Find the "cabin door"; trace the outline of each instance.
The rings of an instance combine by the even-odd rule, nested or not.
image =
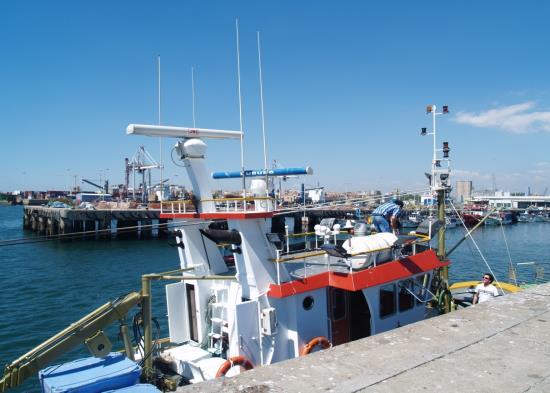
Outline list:
[[[195,296],[195,286],[191,284],[186,284],[187,306],[188,315],[190,338],[192,341],[199,342],[199,339],[197,323],[197,310]]]
[[[331,341],[333,345],[339,345],[350,341],[349,301],[348,291],[337,288],[329,287],[329,312],[331,323],[331,328],[332,336]]]
[[[372,335],[371,334],[371,318],[370,309],[362,291],[356,291],[352,292],[337,288],[329,287],[329,314],[331,322],[331,327],[332,335],[331,340],[333,345],[338,345]]]

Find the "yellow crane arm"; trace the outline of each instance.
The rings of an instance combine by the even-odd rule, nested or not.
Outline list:
[[[81,343],[115,321],[123,319],[130,310],[140,302],[142,296],[137,292],[131,292],[125,296],[103,305],[36,347],[23,355],[5,367],[4,374],[0,380],[0,393],[4,393],[7,389],[20,385],[23,381],[49,364],[54,360],[75,346]]]

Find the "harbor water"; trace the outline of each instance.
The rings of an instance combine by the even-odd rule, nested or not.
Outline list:
[[[1,265],[0,286],[3,300],[0,304],[0,362],[3,366],[16,359],[27,351],[101,305],[133,290],[140,291],[141,274],[171,270],[180,267],[176,249],[170,246],[173,239],[119,240],[81,240],[37,242],[0,247],[0,261]],[[550,223],[519,223],[514,225],[482,227],[473,236],[482,253],[482,257],[471,240],[465,241],[450,257],[452,263],[450,271],[451,282],[469,280],[479,280],[484,272],[489,271],[485,259],[499,280],[510,281],[508,277],[510,264],[517,266],[518,282],[533,283],[537,272],[539,281],[547,281],[550,277]],[[22,206],[0,206],[0,241],[37,236],[22,230]],[[160,324],[163,337],[167,334],[163,284],[153,282],[153,311]],[[454,228],[447,231],[447,249],[453,246],[465,232],[460,228]],[[32,378],[12,392],[39,392],[37,378]],[[122,348],[122,342],[117,338],[116,329],[112,328],[107,331],[115,348]],[[61,358],[59,363],[76,355],[87,356],[85,347],[81,344],[73,353]]]

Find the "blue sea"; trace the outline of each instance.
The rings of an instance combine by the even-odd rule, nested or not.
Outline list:
[[[0,246],[0,285],[2,297],[0,304],[0,364],[7,364],[104,303],[134,290],[139,292],[142,274],[166,271],[179,268],[177,250],[169,245],[172,239],[121,240],[87,240],[53,241],[10,246]],[[550,223],[519,223],[503,227],[495,226],[480,228],[473,236],[498,280],[508,281],[508,270],[511,260],[514,265],[518,265],[518,279],[523,282],[534,282],[536,267],[544,269],[542,280],[548,281],[550,277]],[[450,270],[451,281],[477,280],[489,269],[471,241],[467,239],[450,257],[452,264]],[[22,230],[23,215],[21,206],[0,206],[0,241],[11,239],[32,238],[35,234]],[[153,305],[154,315],[160,322],[164,337],[167,333],[163,285],[159,283],[153,283]],[[451,248],[465,232],[460,228],[454,228],[447,231],[447,249]],[[27,382],[12,392],[39,392],[37,378],[30,378]],[[89,356],[82,344],[72,353],[58,360],[73,359],[76,355]],[[118,340],[115,327],[107,331],[115,348],[122,347],[122,343]]]

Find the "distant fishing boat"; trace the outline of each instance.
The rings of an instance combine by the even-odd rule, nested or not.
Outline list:
[[[454,228],[460,225],[460,223],[459,219],[455,216],[446,216],[445,222],[446,228]]]
[[[494,225],[507,225],[512,224],[513,220],[513,216],[512,213],[506,212],[494,212],[487,217],[484,224],[489,226]]]
[[[478,224],[481,220],[483,216],[482,212],[474,211],[462,211],[461,214],[462,219],[467,227],[472,227]]]

